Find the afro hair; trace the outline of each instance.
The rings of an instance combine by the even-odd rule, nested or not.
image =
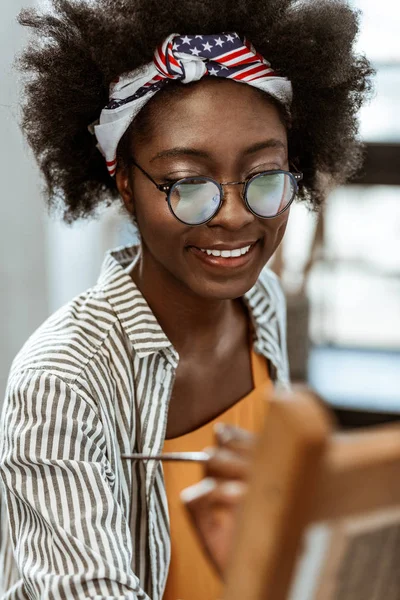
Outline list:
[[[248,38],[259,52],[268,59],[276,70],[291,80],[294,94],[289,135],[289,159],[305,174],[299,196],[316,208],[323,202],[326,191],[326,181],[337,184],[344,182],[358,170],[362,157],[362,147],[358,138],[357,112],[370,91],[373,71],[366,58],[355,54],[354,44],[359,28],[359,14],[343,0],[187,0],[183,3],[176,0],[64,0],[52,0],[49,10],[27,9],[20,14],[19,23],[32,29],[35,35],[19,59],[19,67],[25,76],[22,118],[22,127],[45,178],[49,206],[61,205],[65,222],[93,215],[99,205],[118,197],[115,180],[109,176],[105,162],[96,145],[96,139],[88,130],[88,125],[97,120],[108,101],[110,83],[120,75],[151,62],[155,47],[172,32],[184,34],[212,34],[232,30]]]

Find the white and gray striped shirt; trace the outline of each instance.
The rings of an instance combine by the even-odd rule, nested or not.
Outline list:
[[[168,570],[170,551],[168,512],[162,468],[159,463],[135,464],[121,459],[121,454],[133,452],[158,453],[163,448],[170,397],[179,357],[126,270],[137,254],[137,247],[127,247],[107,253],[98,283],[56,312],[31,336],[14,361],[11,369],[1,423],[0,470],[3,487],[2,535],[0,542],[0,599],[32,599],[161,600]],[[269,360],[277,384],[288,385],[288,368],[285,344],[285,302],[276,277],[266,268],[256,284],[244,297],[255,328],[254,349]]]

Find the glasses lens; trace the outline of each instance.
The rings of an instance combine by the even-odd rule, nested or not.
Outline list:
[[[251,210],[260,217],[273,217],[285,209],[292,200],[296,192],[296,184],[290,174],[279,172],[260,175],[251,181],[247,188],[247,203]]]
[[[201,178],[187,178],[172,187],[169,197],[170,207],[177,218],[181,221],[190,225],[197,225],[205,222],[212,218],[217,211],[220,205],[220,191],[218,186],[210,180]]]

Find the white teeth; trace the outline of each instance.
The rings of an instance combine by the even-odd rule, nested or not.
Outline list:
[[[251,245],[242,248],[231,250],[221,250],[223,251],[212,249],[199,249],[208,255],[212,255],[218,257],[230,258],[239,257],[247,253],[251,249]]]

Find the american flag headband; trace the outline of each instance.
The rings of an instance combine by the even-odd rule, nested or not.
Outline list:
[[[289,112],[292,98],[292,86],[287,78],[279,76],[271,67],[270,63],[258,53],[249,41],[235,33],[224,33],[217,35],[188,35],[172,34],[156,49],[153,61],[144,67],[122,76],[110,86],[110,100],[107,106],[102,110],[99,121],[89,127],[90,131],[96,135],[99,149],[105,158],[110,175],[115,176],[117,165],[117,147],[122,137],[135,117],[150,99],[170,80],[180,81],[184,84],[197,81],[206,76],[221,77],[248,84],[264,91],[284,105]]]

